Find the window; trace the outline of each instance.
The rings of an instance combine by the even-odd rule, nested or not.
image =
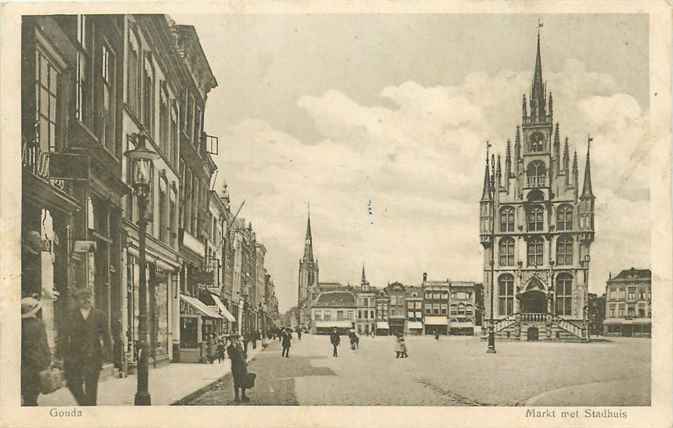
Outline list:
[[[500,241],[499,246],[499,262],[500,266],[514,266],[514,240],[510,238],[505,238]],[[457,293],[456,297],[462,299],[466,298],[465,293]],[[460,297],[457,295],[460,294]]]
[[[447,311],[448,305],[444,303],[440,305],[441,310],[441,314],[443,315],[447,315]]]
[[[201,140],[202,118],[201,108],[198,106],[196,106],[195,111],[195,121],[193,141],[195,146],[199,147],[200,142]]]
[[[635,300],[636,298],[636,288],[630,287],[628,288],[628,292],[627,299],[630,300]]]
[[[76,119],[93,128],[92,123],[93,118],[91,104],[92,96],[91,57],[93,50],[93,37],[95,33],[91,19],[85,15],[77,15],[77,41],[78,43],[76,57],[75,100],[75,115]]]
[[[528,164],[527,171],[527,181],[529,187],[540,187],[545,186],[545,182],[546,170],[545,164],[541,161],[536,160]]]
[[[645,288],[640,288],[639,293],[639,300],[647,300],[647,293]]]
[[[362,311],[360,310],[358,310],[358,319],[362,319],[363,318],[362,315]]]
[[[415,309],[419,309],[418,310],[422,309],[422,304],[419,300],[419,302],[416,302],[415,305]]]
[[[631,318],[635,317],[636,310],[634,304],[629,304],[627,307],[627,316]]]
[[[375,318],[374,311],[375,310],[371,310],[370,313],[370,319],[374,319]]]
[[[537,132],[535,133],[534,133],[530,136],[529,149],[532,152],[540,152],[544,150],[544,136],[541,132]]]
[[[527,246],[527,262],[528,266],[541,266],[543,263],[543,240],[540,238],[533,238],[528,241]]]
[[[165,177],[160,177],[159,182],[159,203],[158,207],[159,215],[159,239],[163,242],[168,242],[169,235],[170,229],[168,222],[169,211],[168,206],[167,189],[167,185]]]
[[[95,131],[100,143],[113,153],[116,152],[114,133],[115,126],[116,94],[114,86],[115,76],[115,57],[110,47],[105,42],[101,44],[100,57],[100,70],[99,83],[97,86],[97,100],[96,107],[97,111]]]
[[[432,304],[428,303],[426,303],[425,306],[425,311],[426,315],[431,315],[432,313]]]
[[[439,315],[440,311],[440,304],[436,303],[432,304],[432,311],[433,315]]]
[[[327,310],[325,310],[323,315],[323,319],[326,321],[330,321],[331,319],[331,311]]]
[[[353,312],[352,310],[348,310],[346,313],[347,320],[353,320]]]
[[[60,73],[44,53],[40,49],[36,49],[36,73],[35,92],[36,100],[35,104],[36,108],[35,113],[35,138],[39,144],[41,152],[50,152],[55,151],[57,147],[58,123],[58,115],[60,96],[59,91],[60,77]]]
[[[573,210],[571,206],[566,205],[562,205],[558,210],[557,215],[557,230],[562,231],[567,231],[572,230],[573,214]]]
[[[130,30],[129,35],[128,53],[127,102],[129,109],[137,116],[139,113],[139,99],[140,95],[139,86],[139,51],[137,39],[135,33]]]
[[[646,316],[646,305],[643,303],[642,303],[638,305],[638,317],[641,318],[645,318]]]
[[[528,231],[543,231],[544,225],[544,211],[542,207],[537,205],[528,209],[527,214],[527,219]]]
[[[344,316],[344,312],[341,310],[337,310],[337,320],[341,320],[345,319],[343,318]]]
[[[619,318],[623,318],[624,316],[624,311],[625,309],[624,304],[619,304],[618,307],[618,316]]]
[[[563,273],[558,275],[556,282],[555,296],[556,302],[556,315],[571,315],[572,311],[572,278],[569,274]]]
[[[166,90],[166,82],[162,80],[160,87],[160,101],[159,124],[159,143],[163,154],[169,159],[171,158],[171,146],[169,126],[168,97],[168,94]]]
[[[150,58],[146,58],[145,61],[143,85],[143,124],[150,135],[154,135],[154,73]]]
[[[498,279],[498,315],[511,315],[514,311],[514,297],[513,276],[509,274],[503,274]],[[460,313],[460,308],[458,310]]]
[[[573,261],[573,239],[568,236],[560,236],[557,242],[557,252],[556,256],[558,265],[572,265]]]
[[[500,212],[500,224],[501,232],[514,232],[514,207],[503,207]]]
[[[616,304],[609,304],[608,317],[610,318],[614,318],[616,315]]]
[[[169,162],[174,166],[179,155],[179,141],[178,137],[179,133],[178,124],[178,111],[177,107],[174,102],[171,111],[170,136],[169,155]]]

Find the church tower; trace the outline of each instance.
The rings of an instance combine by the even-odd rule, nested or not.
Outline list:
[[[505,163],[504,174],[500,167],[500,155],[489,154],[487,149],[482,192],[480,200],[480,241],[484,249],[483,266],[484,270],[485,316],[490,319],[490,306],[493,301],[493,315],[496,334],[523,340],[562,340],[566,338],[586,339],[586,322],[585,308],[588,303],[588,283],[591,245],[594,239],[594,197],[591,184],[590,157],[590,136],[588,142],[582,194],[579,194],[577,150],[571,156],[567,137],[561,154],[561,139],[559,123],[554,123],[554,109],[552,95],[543,79],[539,24],[538,29],[535,62],[529,96],[523,95],[521,125],[516,127],[513,158],[509,139],[505,146]]]
[[[313,249],[310,215],[310,209],[308,214],[303,257],[299,260],[298,281],[298,307],[299,321],[300,325],[307,327],[310,322],[310,307],[313,296],[318,289],[319,279],[319,271],[318,260],[314,258]]]
[[[361,282],[361,290],[362,292],[366,292],[369,291],[370,282],[366,279],[365,268],[364,263],[362,269]]]

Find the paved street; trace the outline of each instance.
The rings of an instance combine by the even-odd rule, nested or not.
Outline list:
[[[430,337],[408,337],[409,359],[394,359],[393,337],[361,338],[361,349],[352,352],[345,337],[338,358],[332,358],[328,336],[304,336],[301,341],[294,340],[289,359],[280,358],[279,344],[274,343],[267,352],[260,353],[248,368],[257,374],[257,385],[250,393],[251,405],[418,405],[441,406],[486,405],[590,405],[595,406],[648,405],[650,398],[650,341],[645,339],[617,339],[607,342],[586,344],[498,342],[496,355],[485,353],[485,344],[474,337],[443,337],[436,341]],[[232,404],[231,378],[227,377],[193,400],[189,405],[227,405]]]

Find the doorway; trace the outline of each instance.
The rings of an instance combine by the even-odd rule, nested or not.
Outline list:
[[[531,290],[522,294],[520,299],[521,309],[521,313],[547,313],[546,297],[545,293],[539,290]]]
[[[527,340],[530,341],[538,341],[539,339],[539,329],[536,327],[529,327],[527,331]]]

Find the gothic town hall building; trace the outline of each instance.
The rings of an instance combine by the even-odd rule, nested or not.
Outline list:
[[[576,151],[570,156],[567,137],[561,147],[559,124],[554,122],[553,99],[543,79],[540,49],[540,36],[538,32],[536,57],[530,97],[523,96],[521,125],[516,127],[513,152],[508,139],[503,169],[499,154],[489,156],[487,152],[482,196],[480,202],[480,240],[484,250],[485,322],[490,319],[492,301],[495,335],[516,340],[587,340],[587,321],[588,287],[591,245],[594,239],[594,210],[595,198],[592,192],[590,165],[590,136],[588,142],[581,192]]]

